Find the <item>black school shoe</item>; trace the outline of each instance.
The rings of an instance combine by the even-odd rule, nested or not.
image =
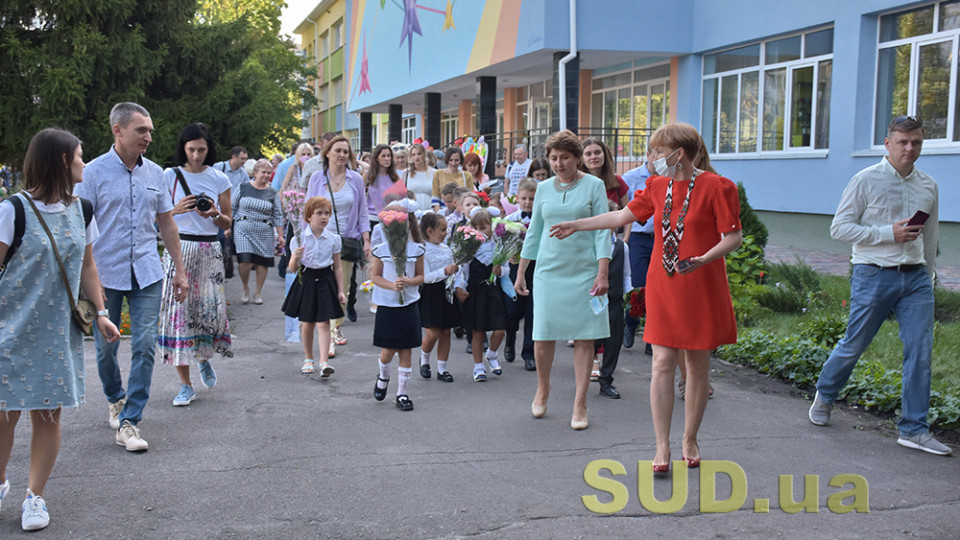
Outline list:
[[[504,348],[504,357],[506,362],[510,363],[514,362],[516,357],[514,340],[508,340]]]
[[[414,408],[412,400],[405,394],[397,395],[396,402],[396,407],[402,411],[410,411]]]
[[[612,385],[602,386],[599,392],[600,395],[614,399],[620,399],[621,395],[617,389]]]
[[[432,376],[431,369],[429,364],[420,364],[420,374],[422,378],[426,379],[430,379]]]
[[[378,383],[380,381],[387,383],[383,389],[379,388],[375,382],[374,391],[374,398],[378,401],[382,401],[385,399],[387,392],[387,388],[389,384],[389,379],[383,380],[378,375],[377,379]]]
[[[531,358],[527,357],[529,358],[524,358],[525,366],[525,370],[528,371],[536,371],[535,358]]]
[[[443,382],[446,382],[450,383],[454,382],[454,380],[452,376],[449,372],[445,371],[441,372],[438,371],[437,375],[437,379]]]

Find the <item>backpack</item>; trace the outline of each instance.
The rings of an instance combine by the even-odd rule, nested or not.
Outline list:
[[[25,218],[23,201],[19,196],[13,195],[7,199],[13,206],[15,211],[14,228],[14,236],[12,242],[0,267],[5,267],[10,260],[17,249],[21,244],[25,229]],[[82,212],[84,217],[85,227],[88,227],[93,217],[93,209],[91,201],[83,198],[79,198],[82,208]]]

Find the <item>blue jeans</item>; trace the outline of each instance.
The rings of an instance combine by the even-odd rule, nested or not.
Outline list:
[[[129,290],[118,290],[105,288],[106,298],[106,307],[110,313],[110,318],[119,328],[122,308],[122,301],[125,296],[129,305],[132,339],[131,343],[132,358],[126,394],[124,391],[117,356],[119,342],[107,343],[98,332],[94,332],[96,340],[98,372],[108,402],[115,403],[126,396],[126,403],[120,415],[120,422],[127,421],[134,425],[138,424],[142,417],[143,410],[149,398],[157,340],[159,314],[161,303],[163,282],[161,280],[146,287]]]
[[[902,411],[898,426],[901,434],[907,436],[925,432],[930,427],[925,418],[929,409],[931,378],[931,361],[933,341],[934,301],[932,284],[925,267],[909,272],[901,272],[895,269],[881,269],[875,266],[858,264],[854,266],[851,282],[851,309],[846,335],[837,345],[824,365],[816,386],[823,401],[830,403],[834,401],[849,378],[857,362],[872,340],[888,315],[893,311],[900,326],[900,334],[904,353],[902,369]]]

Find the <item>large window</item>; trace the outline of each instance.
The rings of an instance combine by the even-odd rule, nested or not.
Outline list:
[[[410,145],[417,136],[417,120],[416,116],[410,116],[402,119],[402,142]]]
[[[751,153],[828,148],[833,39],[833,28],[827,28],[770,40],[704,56],[703,82],[702,135],[712,153]]]
[[[903,115],[917,115],[924,121],[926,139],[933,142],[954,143],[960,141],[960,92],[955,74],[959,74],[957,58],[960,29],[960,0],[952,0],[880,16],[879,22],[876,102],[874,128],[874,145],[883,144],[887,126],[893,118]]]
[[[443,113],[441,117],[441,136],[440,147],[434,141],[430,141],[434,148],[439,148],[447,145],[453,142],[458,136],[458,119],[455,114]]]
[[[669,87],[670,67],[667,62],[653,66],[597,78],[593,82],[591,114],[593,127],[602,127],[605,135],[616,130],[619,136],[617,142],[617,156],[643,156],[646,150],[646,132],[655,130],[666,122],[669,115]]]
[[[332,44],[331,51],[335,51],[340,48],[343,43],[343,29],[344,27],[342,18],[332,25],[330,34],[331,32]]]

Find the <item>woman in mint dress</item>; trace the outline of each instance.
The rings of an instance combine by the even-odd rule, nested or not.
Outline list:
[[[530,261],[535,261],[533,296],[534,316],[533,336],[538,386],[532,405],[533,417],[545,416],[550,387],[550,374],[555,352],[555,341],[573,339],[576,388],[571,427],[578,430],[587,428],[586,395],[594,352],[593,341],[609,337],[609,324],[606,307],[595,313],[590,304],[592,300],[604,298],[608,288],[608,269],[611,247],[608,231],[594,231],[575,235],[564,241],[549,236],[550,226],[555,223],[598,215],[609,211],[603,181],[578,170],[582,154],[581,142],[573,133],[565,130],[551,135],[546,144],[547,156],[557,176],[539,184],[534,202],[531,220],[521,254],[515,289],[521,295],[529,294],[524,274]]]
[[[11,480],[5,474],[13,445],[15,428],[22,411],[29,411],[33,431],[31,445],[29,479],[19,479],[19,486],[26,489],[26,499],[22,505],[21,525],[24,530],[42,530],[49,522],[49,515],[42,496],[59,451],[60,441],[60,417],[62,409],[76,407],[84,401],[83,354],[83,337],[79,326],[72,321],[70,298],[48,236],[40,222],[41,218],[49,229],[61,257],[74,301],[82,288],[97,307],[96,328],[109,343],[120,338],[117,329],[105,314],[101,288],[91,246],[99,231],[91,215],[87,226],[80,200],[72,195],[74,184],[81,181],[84,167],[79,140],[69,132],[46,128],[32,138],[24,162],[24,191],[14,195],[23,207],[23,234],[19,245],[0,274],[0,480],[0,500],[11,491]],[[0,262],[15,243],[16,210],[11,200],[0,203]]]

